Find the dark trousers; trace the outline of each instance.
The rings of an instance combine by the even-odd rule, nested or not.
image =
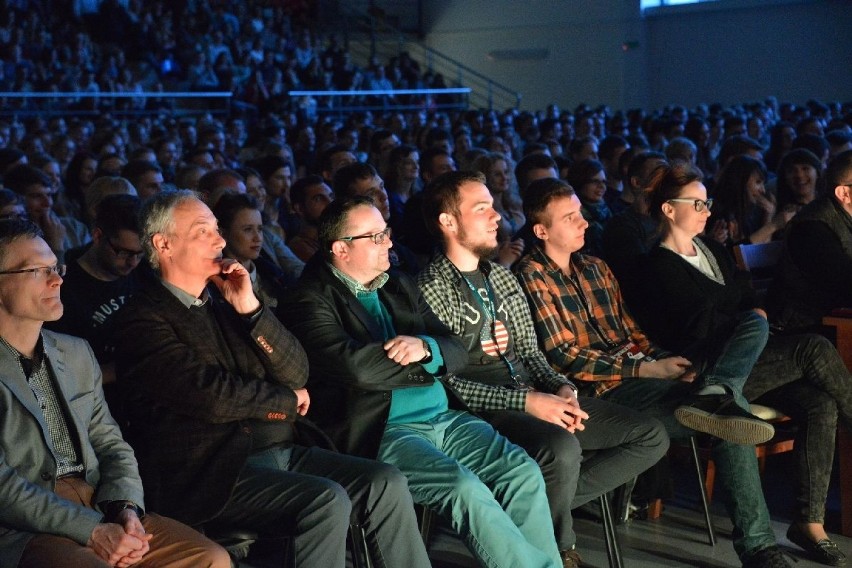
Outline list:
[[[795,442],[797,461],[798,486],[797,491],[798,521],[824,523],[825,507],[835,449],[835,435],[839,416],[847,428],[852,428],[852,378],[834,346],[820,335],[771,336],[743,389],[743,394],[749,401],[777,408],[792,418],[798,427]]]
[[[250,528],[267,537],[294,535],[296,564],[300,567],[335,568],[345,566],[345,537],[352,521],[364,527],[374,565],[378,567],[394,567],[401,566],[426,567],[430,565],[418,528],[412,500],[405,478],[394,467],[374,461],[335,453],[317,448],[296,447],[291,449],[275,448],[251,456],[243,470],[224,509],[215,521],[229,526]]]
[[[656,463],[667,452],[669,441],[665,429],[659,421],[640,414],[628,408],[599,399],[580,397],[581,407],[590,415],[585,430],[570,433],[562,428],[523,412],[509,411],[490,411],[478,413],[513,443],[522,447],[540,466],[544,479],[558,546],[562,550],[570,549],[576,542],[571,511],[632,479]]]

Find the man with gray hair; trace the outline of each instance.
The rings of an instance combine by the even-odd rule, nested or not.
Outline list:
[[[116,361],[119,384],[124,385],[130,434],[139,450],[140,469],[152,504],[191,525],[210,524],[256,531],[270,537],[293,535],[296,566],[343,567],[349,519],[363,527],[375,566],[429,566],[429,562],[419,533],[406,480],[396,469],[383,464],[298,445],[311,400],[306,387],[308,358],[298,341],[255,296],[248,271],[238,261],[221,258],[225,242],[219,233],[215,216],[193,191],[160,192],[147,201],[142,212],[142,246],[160,278],[138,292],[121,314]]]

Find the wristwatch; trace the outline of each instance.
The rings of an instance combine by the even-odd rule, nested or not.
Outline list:
[[[424,339],[421,338],[422,346],[423,349],[425,353],[425,357],[420,361],[421,363],[426,362],[427,362],[432,359],[432,356],[431,351],[429,347],[429,343]]]
[[[108,502],[104,508],[104,517],[107,522],[114,522],[121,512],[128,509],[133,510],[140,519],[144,516],[144,511],[137,505],[133,502],[128,500],[120,500]]]

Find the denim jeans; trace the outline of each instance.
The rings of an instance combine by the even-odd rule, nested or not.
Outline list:
[[[505,567],[554,568],[562,565],[556,543],[542,475],[538,465],[521,449],[496,432],[488,423],[467,413],[450,410],[427,422],[387,425],[377,458],[398,467],[407,478],[415,502],[435,509],[444,517],[451,519],[453,528],[464,540],[481,565],[491,568]]]
[[[835,437],[838,415],[847,428],[852,428],[852,378],[834,346],[821,335],[772,336],[744,388],[744,394],[748,400],[777,408],[792,418],[798,427],[794,448],[797,460],[797,491],[798,521],[824,523],[825,505],[835,450]]]
[[[738,321],[731,335],[725,340],[721,341],[708,359],[708,353],[689,354],[698,372],[700,386],[719,385],[727,387],[740,407],[749,410],[749,405],[742,393],[743,388],[769,337],[769,329],[766,319],[752,311],[738,313]]]
[[[725,504],[734,527],[732,535],[735,550],[741,558],[775,545],[775,538],[770,525],[768,510],[764,499],[754,447],[720,441],[713,447],[712,454],[717,470],[717,478],[725,491]],[[693,390],[693,385],[677,381],[661,379],[635,379],[623,379],[621,385],[603,394],[605,400],[623,405],[657,418],[663,423],[672,439],[685,438],[695,433],[681,425],[674,417],[673,412]]]

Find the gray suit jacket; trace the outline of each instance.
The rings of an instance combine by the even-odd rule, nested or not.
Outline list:
[[[57,497],[53,492],[55,486],[56,462],[49,447],[50,439],[43,415],[19,365],[7,348],[0,346],[0,567],[16,566],[29,539],[37,533],[47,533],[68,537],[84,545],[102,517],[100,513]],[[57,395],[71,419],[69,427],[72,436],[78,436],[87,482],[96,488],[95,502],[127,499],[144,507],[142,486],[132,448],[124,441],[104,399],[99,366],[88,343],[81,339],[44,330],[43,335],[45,352],[58,386]]]

